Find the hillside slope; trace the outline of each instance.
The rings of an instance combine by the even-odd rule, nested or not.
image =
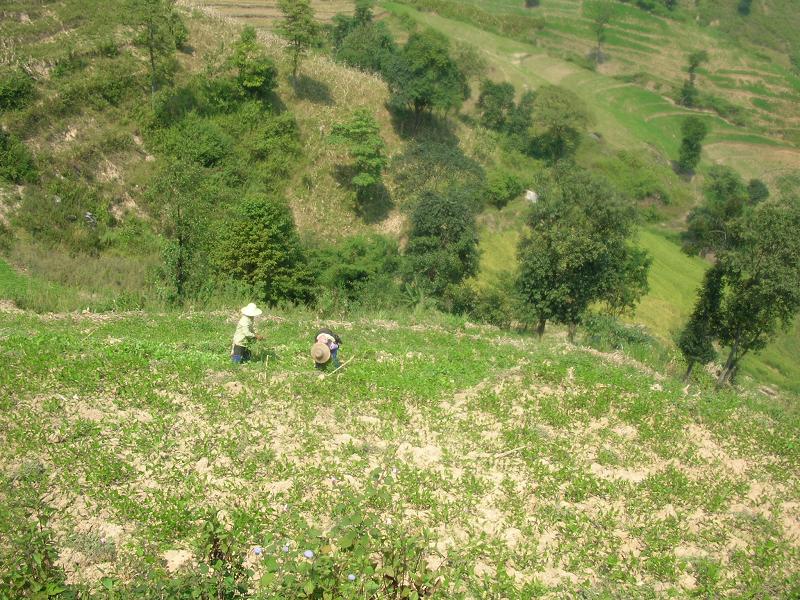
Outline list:
[[[33,542],[18,524],[24,517],[48,518],[56,562],[48,575],[57,579],[62,568],[68,584],[134,589],[136,584],[159,585],[168,572],[174,584],[212,580],[209,523],[223,533],[226,566],[260,597],[285,597],[284,579],[360,595],[376,580],[385,584],[384,569],[394,552],[408,552],[391,576],[403,581],[405,563],[419,582],[441,580],[433,597],[452,598],[605,595],[633,597],[708,596],[790,597],[800,591],[800,493],[797,409],[754,397],[708,391],[705,384],[685,389],[620,354],[607,355],[566,344],[560,334],[538,341],[460,322],[362,320],[330,323],[344,338],[344,357],[354,361],[333,377],[318,378],[306,353],[318,320],[294,312],[266,316],[260,326],[267,338],[252,364],[234,369],[226,353],[235,318],[225,313],[78,315],[41,316],[5,308],[0,313],[0,466],[0,579],[22,569]]]

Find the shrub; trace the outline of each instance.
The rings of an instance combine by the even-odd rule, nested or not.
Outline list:
[[[373,234],[366,236],[355,236],[344,240],[335,245],[321,248],[313,253],[313,268],[317,274],[317,281],[324,289],[336,290],[345,300],[374,308],[376,305],[387,306],[395,304],[399,301],[399,289],[396,281],[400,263],[400,257],[397,241],[389,237]]]
[[[512,200],[521,195],[525,188],[524,184],[520,178],[512,173],[502,170],[497,170],[488,174],[485,189],[487,203],[499,209],[504,207]]]
[[[34,81],[30,75],[18,68],[14,69],[0,69],[0,111],[11,110],[22,108],[34,97]]]
[[[232,142],[231,138],[211,121],[191,112],[182,122],[166,131],[162,137],[164,146],[173,156],[183,159],[208,167],[213,166],[229,153]]]
[[[33,157],[28,149],[22,141],[0,129],[0,178],[16,184],[20,184],[28,182],[33,182],[37,180],[38,174]]]
[[[111,61],[99,64],[96,73],[86,81],[84,89],[85,99],[88,103],[97,109],[102,110],[108,105],[117,106],[134,90],[138,83],[136,72],[129,61]]]

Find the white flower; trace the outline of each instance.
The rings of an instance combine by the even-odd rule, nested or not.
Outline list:
[[[255,548],[254,546],[253,552],[255,555],[260,556],[263,552],[263,551],[262,547],[258,546],[256,546]]]
[[[314,552],[311,550],[307,550],[305,551],[304,552],[304,556],[309,559],[310,559],[314,557]]]
[[[354,574],[349,574],[347,578],[349,579],[347,580],[351,582],[355,581],[356,577],[356,575]]]

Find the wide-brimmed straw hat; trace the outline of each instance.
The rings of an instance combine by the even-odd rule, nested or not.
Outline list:
[[[245,307],[241,309],[241,313],[246,316],[251,317],[256,317],[262,314],[262,310],[259,309],[254,303],[250,303]]]
[[[322,364],[326,363],[330,360],[331,354],[330,350],[326,344],[320,343],[315,343],[311,349],[311,355],[314,360],[317,364]]]

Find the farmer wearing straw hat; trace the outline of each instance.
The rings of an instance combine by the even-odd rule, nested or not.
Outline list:
[[[318,332],[315,338],[315,342],[311,350],[311,354],[317,369],[324,370],[331,361],[335,369],[339,367],[338,350],[342,343],[341,339],[338,335],[327,328],[321,328]]]
[[[250,303],[245,307],[241,309],[242,316],[238,322],[233,339],[231,354],[231,358],[234,363],[240,363],[249,361],[251,355],[249,347],[252,340],[261,340],[264,338],[254,332],[254,319],[263,313],[254,303]]]

